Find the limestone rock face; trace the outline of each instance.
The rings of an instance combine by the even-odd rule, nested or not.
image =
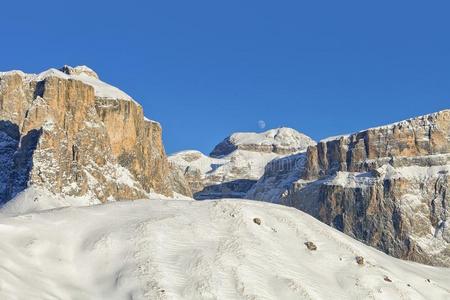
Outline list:
[[[450,178],[450,110],[445,110],[440,112],[415,118],[390,125],[370,129],[349,135],[322,140],[317,145],[309,147],[303,159],[292,156],[284,159],[297,162],[293,166],[281,171],[266,168],[265,174],[254,186],[247,196],[249,198],[274,202],[296,207],[314,216],[320,220],[368,244],[396,257],[439,266],[450,266],[450,194],[449,190]]]
[[[168,178],[170,171],[166,156],[162,142],[162,130],[159,123],[144,118],[142,107],[131,101],[127,101],[112,99],[99,98],[97,101],[96,109],[100,119],[103,123],[110,139],[111,150],[113,155],[117,160],[119,164],[129,170],[143,187],[147,191],[153,190],[158,193],[166,195],[171,195],[171,187]]]
[[[215,147],[210,156],[205,155],[198,151],[183,151],[170,156],[168,160],[186,177],[195,199],[234,198],[244,198],[264,172],[264,169],[269,162],[287,155],[304,151],[310,146],[316,144],[313,140],[305,135],[290,128],[279,128],[260,133],[236,133],[227,138]]]
[[[305,179],[331,174],[337,171],[362,172],[374,169],[397,158],[419,157],[450,153],[450,147],[449,139],[450,133],[450,110],[445,110],[440,112],[404,121],[390,125],[370,129],[354,134],[343,136],[322,141],[315,146],[308,149],[308,158]]]
[[[122,200],[144,198],[147,192],[151,191],[170,196],[172,192],[169,176],[171,172],[165,154],[161,136],[161,128],[159,124],[144,118],[141,106],[123,92],[99,80],[95,72],[86,67],[73,68],[66,66],[60,70],[52,69],[40,74],[28,74],[18,71],[0,73],[0,168],[3,173],[0,177],[0,202],[6,202],[27,187],[33,185],[44,187],[54,193],[60,193],[71,196],[87,196],[104,202],[108,200]]]

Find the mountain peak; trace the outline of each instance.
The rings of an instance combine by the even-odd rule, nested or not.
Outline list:
[[[95,78],[95,79],[99,79],[99,77],[97,73],[93,70],[87,66],[83,65],[74,67],[72,67],[68,65],[64,65],[63,67],[59,69],[62,72],[68,75],[84,75]]]
[[[220,157],[229,154],[235,150],[239,149],[258,152],[272,152],[282,154],[292,153],[305,150],[308,146],[316,144],[314,140],[308,136],[294,129],[286,127],[271,129],[261,133],[251,132],[240,132],[234,133],[225,139],[214,148],[210,155],[213,157]]]

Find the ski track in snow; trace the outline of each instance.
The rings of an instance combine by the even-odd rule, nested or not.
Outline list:
[[[266,203],[236,200],[203,201],[142,200],[83,207],[68,207],[16,216],[0,215],[0,299],[256,299],[450,299],[450,269],[432,267],[399,260],[388,256],[349,237],[292,208]],[[317,251],[309,251],[304,244],[308,240],[317,245]],[[365,264],[359,267],[355,260],[356,255],[364,256]],[[261,225],[254,224],[253,218],[261,218]],[[384,281],[386,275],[392,282]]]

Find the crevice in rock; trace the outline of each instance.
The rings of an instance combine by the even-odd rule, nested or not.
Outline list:
[[[42,134],[42,129],[36,129],[30,130],[26,135],[21,136],[18,125],[8,121],[0,121],[0,168],[3,172],[0,176],[0,204],[4,204],[26,188],[29,181],[33,163],[33,155]]]

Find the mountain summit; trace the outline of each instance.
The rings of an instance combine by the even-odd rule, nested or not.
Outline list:
[[[229,154],[236,150],[244,150],[256,152],[275,153],[282,155],[283,154],[288,154],[304,150],[309,146],[315,144],[314,140],[304,134],[290,128],[283,127],[281,128],[272,129],[261,133],[247,132],[239,132],[231,135],[225,139],[214,148],[210,155],[212,157],[221,157]]]
[[[264,173],[264,169],[270,161],[287,155],[306,151],[309,146],[315,145],[315,141],[309,137],[291,128],[276,128],[261,133],[247,132],[233,133],[216,146],[209,157],[197,151],[183,151],[170,156],[168,160],[184,174],[196,199],[205,199],[229,197],[244,198],[247,192]]]
[[[73,67],[65,66],[60,69],[50,69],[39,74],[27,74],[20,71],[0,72],[0,169],[4,170],[0,177],[0,203],[4,203],[29,187],[38,187],[51,192],[71,197],[83,197],[94,203],[115,200],[137,199],[145,197],[151,191],[169,196],[173,195],[172,179],[177,173],[172,173],[166,158],[161,136],[162,130],[159,124],[144,117],[142,107],[123,91],[100,80],[96,72],[85,66]],[[183,180],[179,179],[176,184],[183,185]]]

